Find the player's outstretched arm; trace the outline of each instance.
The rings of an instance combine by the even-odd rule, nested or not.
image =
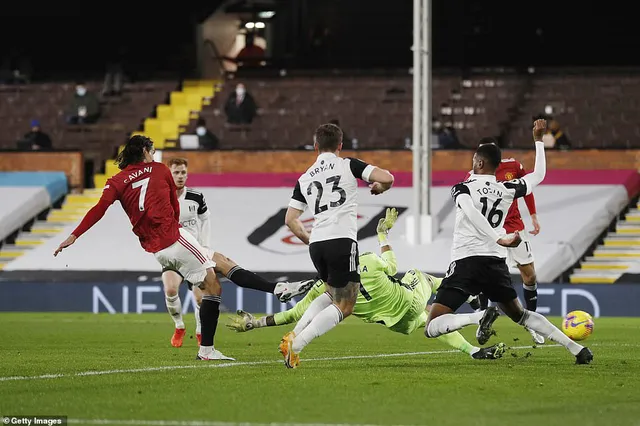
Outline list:
[[[546,120],[541,119],[534,122],[533,133],[533,137],[535,142],[536,152],[535,166],[533,172],[524,176],[522,179],[526,184],[526,194],[522,195],[528,195],[532,193],[534,187],[538,185],[544,180],[546,173],[546,161],[544,144],[542,141],[542,137],[546,129]]]
[[[96,205],[88,211],[79,225],[66,240],[61,243],[54,253],[54,257],[58,255],[65,248],[70,246],[83,234],[87,231],[101,219],[113,201],[106,200],[103,193],[103,195]]]
[[[377,233],[380,246],[381,254],[380,260],[384,262],[384,270],[387,275],[395,275],[397,272],[397,259],[388,241],[388,235],[390,230],[396,222],[399,214],[395,208],[387,208],[386,211],[385,217],[379,220],[377,228]]]
[[[291,230],[294,235],[307,245],[309,244],[310,234],[306,229],[300,218],[303,212],[303,211],[292,207],[288,207],[285,218],[285,223],[287,227]]]

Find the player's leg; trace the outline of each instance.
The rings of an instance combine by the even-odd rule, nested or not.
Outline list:
[[[195,285],[191,287],[195,303],[194,315],[196,322],[196,338],[199,345],[201,344],[201,340],[202,336],[201,331],[200,308],[202,301],[203,294],[201,289]]]
[[[268,281],[256,274],[241,267],[237,263],[220,253],[214,252],[212,259],[216,264],[215,271],[222,274],[237,285],[244,288],[252,289],[276,295],[281,302],[289,301],[292,297],[306,293],[313,284],[314,280],[307,280],[296,282],[283,282],[273,283]]]
[[[180,285],[183,280],[182,276],[173,270],[165,269],[161,275],[165,296],[165,302],[167,310],[174,322],[175,328],[171,341],[171,345],[174,347],[180,347],[182,346],[185,333],[185,326],[182,315],[182,304],[178,293]]]
[[[430,309],[425,330],[425,336],[428,338],[436,338],[440,336],[460,329],[466,326],[479,324],[485,311],[482,311],[469,314],[457,314],[453,313],[469,298],[467,294],[458,289],[452,288],[441,288],[438,292],[435,300]]]
[[[311,290],[305,296],[302,300],[297,303],[294,307],[283,312],[279,312],[273,315],[264,316],[259,318],[254,317],[249,313],[242,311],[237,311],[237,316],[232,319],[228,327],[239,332],[247,331],[258,328],[284,325],[293,323],[301,319],[303,315],[313,301],[324,293],[326,289],[323,280],[317,280]]]
[[[201,360],[230,359],[222,354],[214,348],[214,343],[215,335],[219,318],[221,297],[222,288],[212,267],[208,268],[204,279],[200,286],[203,294],[200,312],[202,339],[199,351],[196,358]]]
[[[542,336],[560,344],[569,350],[576,358],[576,363],[581,364],[589,364],[593,358],[593,355],[589,349],[571,340],[560,330],[541,314],[524,309],[516,297],[511,300],[498,303],[502,311],[514,321],[535,331]]]
[[[511,265],[515,265],[519,270],[523,281],[523,289],[525,305],[526,309],[535,312],[537,308],[537,281],[534,263],[534,259],[530,244],[526,233],[523,233],[523,241],[519,246],[508,249],[508,260]],[[544,344],[544,338],[533,330],[525,327],[532,337],[536,344]]]
[[[533,262],[525,265],[517,265],[523,280],[523,290],[526,309],[535,313],[537,309],[537,299],[538,295],[537,288],[537,279],[534,264]],[[544,344],[544,337],[540,335],[530,328],[525,327],[531,335],[535,343],[540,344]]]
[[[191,234],[183,229],[180,229],[180,237],[177,243],[169,248],[170,254],[178,266],[178,270],[185,280],[202,289],[202,301],[200,307],[200,314],[202,338],[198,354],[196,359],[203,360],[213,360],[230,359],[214,348],[214,339],[219,317],[222,288],[214,270],[215,264],[208,256],[205,250]]]
[[[458,330],[468,325],[479,324],[483,317],[484,313],[490,310],[468,314],[454,314],[468,299],[470,295],[478,294],[475,283],[477,279],[477,260],[469,258],[452,262],[445,277],[438,289],[434,302],[431,306],[424,335],[428,338],[435,338],[447,333]]]
[[[296,326],[296,330],[286,336],[281,344],[281,352],[285,357],[285,364],[291,368],[299,364],[298,354],[314,339],[328,332],[353,312],[360,284],[360,278],[358,270],[359,259],[357,242],[347,239],[339,239],[320,243],[322,258],[326,262],[327,278],[326,285],[334,300],[316,314],[304,328]],[[299,324],[303,321],[311,309],[326,303],[327,299],[326,293],[313,301],[299,322]],[[295,365],[286,360],[293,360]]]
[[[298,334],[296,334],[292,344],[292,348],[295,353],[299,353],[314,339],[326,333],[336,326],[353,312],[353,308],[355,304],[360,284],[359,282],[350,281],[343,287],[334,288],[327,284],[333,296],[333,302],[326,307],[314,317],[310,323]]]

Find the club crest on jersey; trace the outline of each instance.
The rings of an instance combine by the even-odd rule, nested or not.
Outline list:
[[[513,173],[509,172],[508,172],[506,173],[505,174],[505,180],[511,180],[515,178],[513,177],[515,177]]]

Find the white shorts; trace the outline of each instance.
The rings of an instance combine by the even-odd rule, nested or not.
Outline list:
[[[533,253],[531,249],[531,244],[529,241],[528,234],[526,230],[522,230],[520,234],[522,241],[520,245],[516,247],[507,249],[507,261],[509,266],[517,267],[519,265],[526,265],[534,262],[534,258]]]
[[[215,263],[211,258],[214,251],[204,249],[195,238],[187,231],[181,228],[179,231],[181,236],[177,242],[155,254],[156,260],[162,265],[163,269],[173,270],[182,275],[183,279],[197,286],[203,282],[207,273],[207,269],[216,267]]]

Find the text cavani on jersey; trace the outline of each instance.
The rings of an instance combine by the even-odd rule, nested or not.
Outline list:
[[[323,153],[318,156],[316,161],[298,180],[289,206],[299,210],[304,210],[308,205],[315,218],[311,234],[310,243],[341,238],[349,238],[356,241],[357,235],[357,179],[369,181],[369,177],[374,167],[360,160],[351,158],[341,158],[332,153]]]

